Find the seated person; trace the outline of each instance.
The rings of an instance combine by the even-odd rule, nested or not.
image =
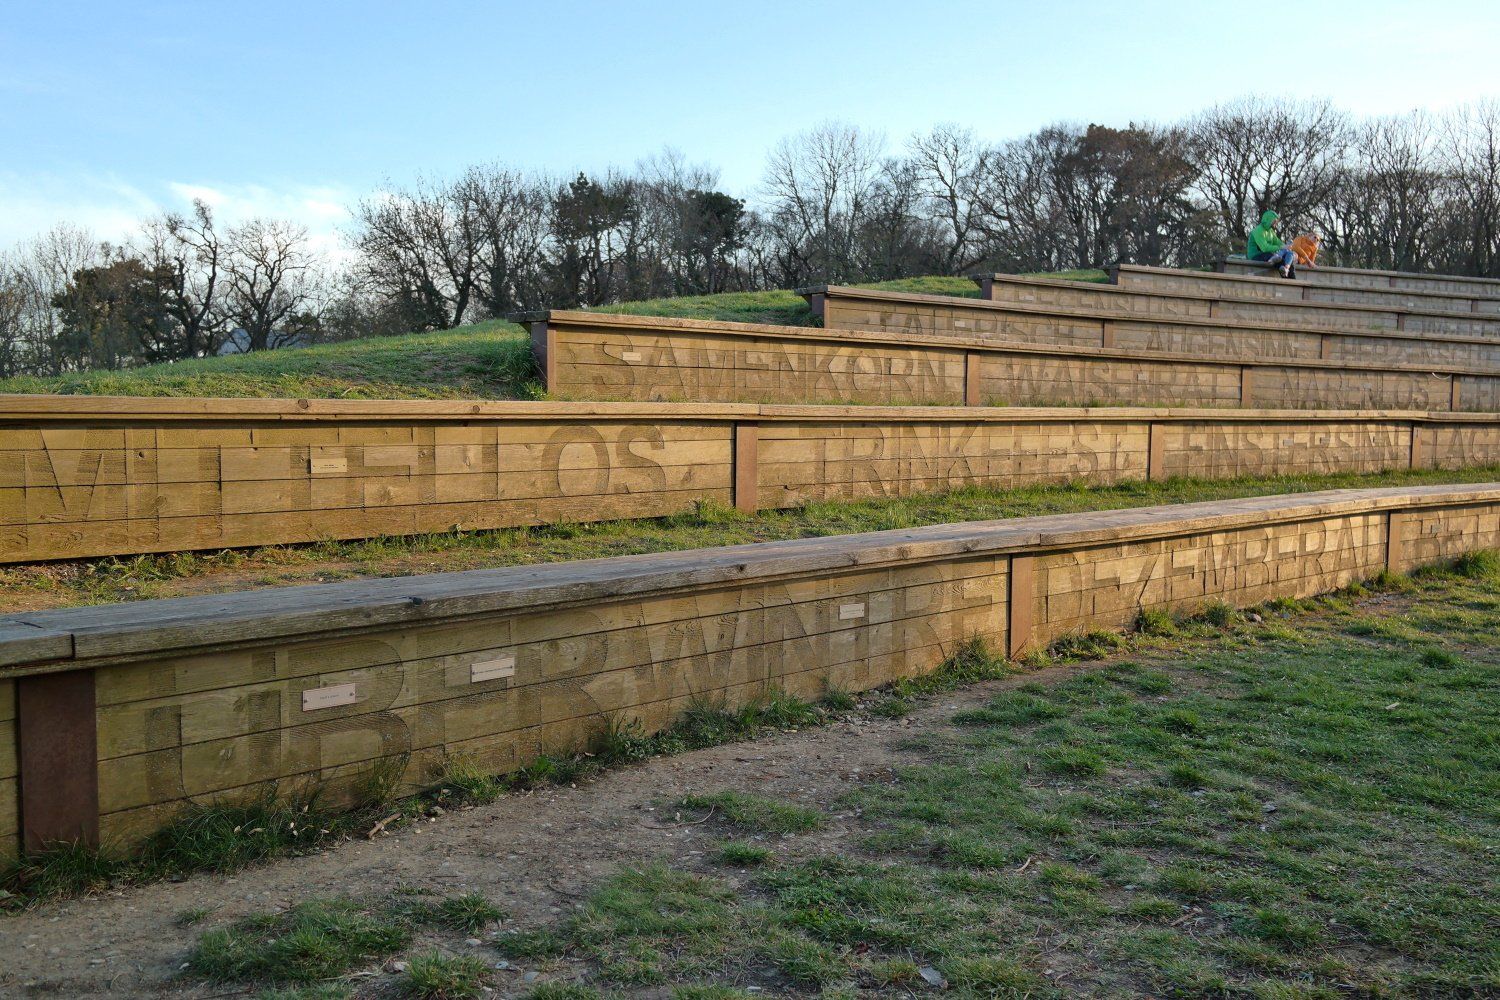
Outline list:
[[[1316,267],[1316,261],[1321,245],[1320,237],[1314,233],[1305,233],[1295,237],[1287,246],[1296,256],[1295,267]]]
[[[1251,230],[1247,241],[1246,258],[1255,261],[1264,262],[1273,267],[1279,268],[1281,275],[1285,278],[1295,278],[1296,256],[1274,232],[1273,226],[1278,217],[1277,212],[1267,210],[1262,214],[1260,224]]]

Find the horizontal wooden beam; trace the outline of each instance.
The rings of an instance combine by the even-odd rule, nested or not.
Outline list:
[[[674,514],[705,500],[736,504],[754,460],[758,510],[822,500],[911,495],[972,485],[1007,487],[1078,479],[1103,484],[1162,475],[1200,477],[1370,471],[1410,464],[1412,428],[1424,429],[1426,467],[1455,468],[1500,463],[1500,414],[1141,407],[995,407],[992,354],[967,349],[953,371],[954,406],[839,406],[640,403],[598,404],[514,403],[484,415],[414,404],[375,421],[357,406],[344,423],[336,410],[298,421],[296,401],[282,401],[289,413],[165,415],[140,400],[80,397],[77,412],[50,407],[28,416],[22,399],[0,434],[0,563],[259,545]],[[1179,383],[1157,381],[1159,391],[1184,391]],[[1127,368],[1122,392],[1138,392]],[[754,442],[736,427],[756,425]],[[1452,400],[1451,381],[1434,380]]]
[[[1315,297],[1305,295],[1310,285],[1273,278],[1117,264],[1110,272],[1110,283],[999,274],[972,277],[981,287],[981,299],[1000,303],[1082,307],[1167,316],[1239,320],[1262,319],[1293,329],[1304,327],[1345,331],[1378,328],[1437,333],[1500,332],[1500,309],[1475,322],[1474,300],[1465,296],[1405,290],[1328,287]],[[1449,325],[1423,323],[1424,319],[1453,320]],[[1255,309],[1243,308],[1246,303],[1255,304]]]
[[[1244,607],[1279,597],[1304,597],[1349,585],[1393,565],[1408,569],[1495,545],[1500,536],[1500,484],[1331,492],[960,524],[619,558],[73,609],[0,619],[0,638],[27,626],[70,637],[70,657],[0,669],[0,681],[18,685],[20,825],[32,847],[64,838],[135,844],[192,801],[233,800],[271,785],[319,790],[331,806],[352,800],[374,767],[394,777],[399,793],[421,788],[446,755],[459,750],[493,771],[517,768],[539,753],[582,746],[605,718],[637,720],[646,732],[662,728],[696,699],[714,697],[736,706],[777,687],[811,698],[831,684],[857,691],[933,669],[974,638],[1015,657],[1074,632],[1128,628],[1143,608],[1191,611],[1213,600]],[[0,830],[18,829],[13,817],[0,813]]]

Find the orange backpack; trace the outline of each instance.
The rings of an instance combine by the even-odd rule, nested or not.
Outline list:
[[[1299,266],[1315,267],[1320,244],[1319,238],[1313,234],[1304,233],[1294,238],[1289,245],[1289,249],[1295,254]]]

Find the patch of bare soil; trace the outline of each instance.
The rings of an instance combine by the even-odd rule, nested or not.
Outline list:
[[[734,789],[829,810],[852,785],[881,779],[893,767],[913,759],[895,746],[914,731],[945,726],[954,712],[981,704],[997,690],[1021,680],[986,682],[934,698],[900,721],[854,716],[821,728],[770,735],[759,739],[623,767],[578,787],[546,789],[447,814],[369,841],[343,844],[319,854],[276,862],[226,876],[205,876],[53,904],[0,920],[0,996],[209,998],[246,995],[181,977],[180,968],[200,932],[247,915],[277,911],[314,896],[388,894],[399,887],[447,895],[481,892],[507,912],[506,926],[535,927],[576,906],[596,884],[620,866],[656,859],[693,867],[724,833],[717,825],[675,815],[672,804],[691,793]],[[824,829],[792,839],[782,851],[793,854],[832,852],[863,830],[856,815],[833,813]],[[411,951],[437,944],[457,952],[472,950],[496,964],[500,957],[487,940],[473,945],[457,934],[421,938]],[[497,973],[495,996],[521,996],[532,988],[537,973],[519,967]],[[395,975],[388,964],[367,970],[354,993],[361,997],[387,996]],[[179,914],[202,909],[210,914],[193,927],[178,926]],[[1051,671],[1026,675],[1025,680],[1044,679]]]

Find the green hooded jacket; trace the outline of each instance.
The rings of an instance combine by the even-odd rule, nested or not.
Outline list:
[[[1252,259],[1262,253],[1272,253],[1283,248],[1284,242],[1272,232],[1272,226],[1278,217],[1276,212],[1267,209],[1261,216],[1260,224],[1251,231],[1247,240],[1246,257]]]

